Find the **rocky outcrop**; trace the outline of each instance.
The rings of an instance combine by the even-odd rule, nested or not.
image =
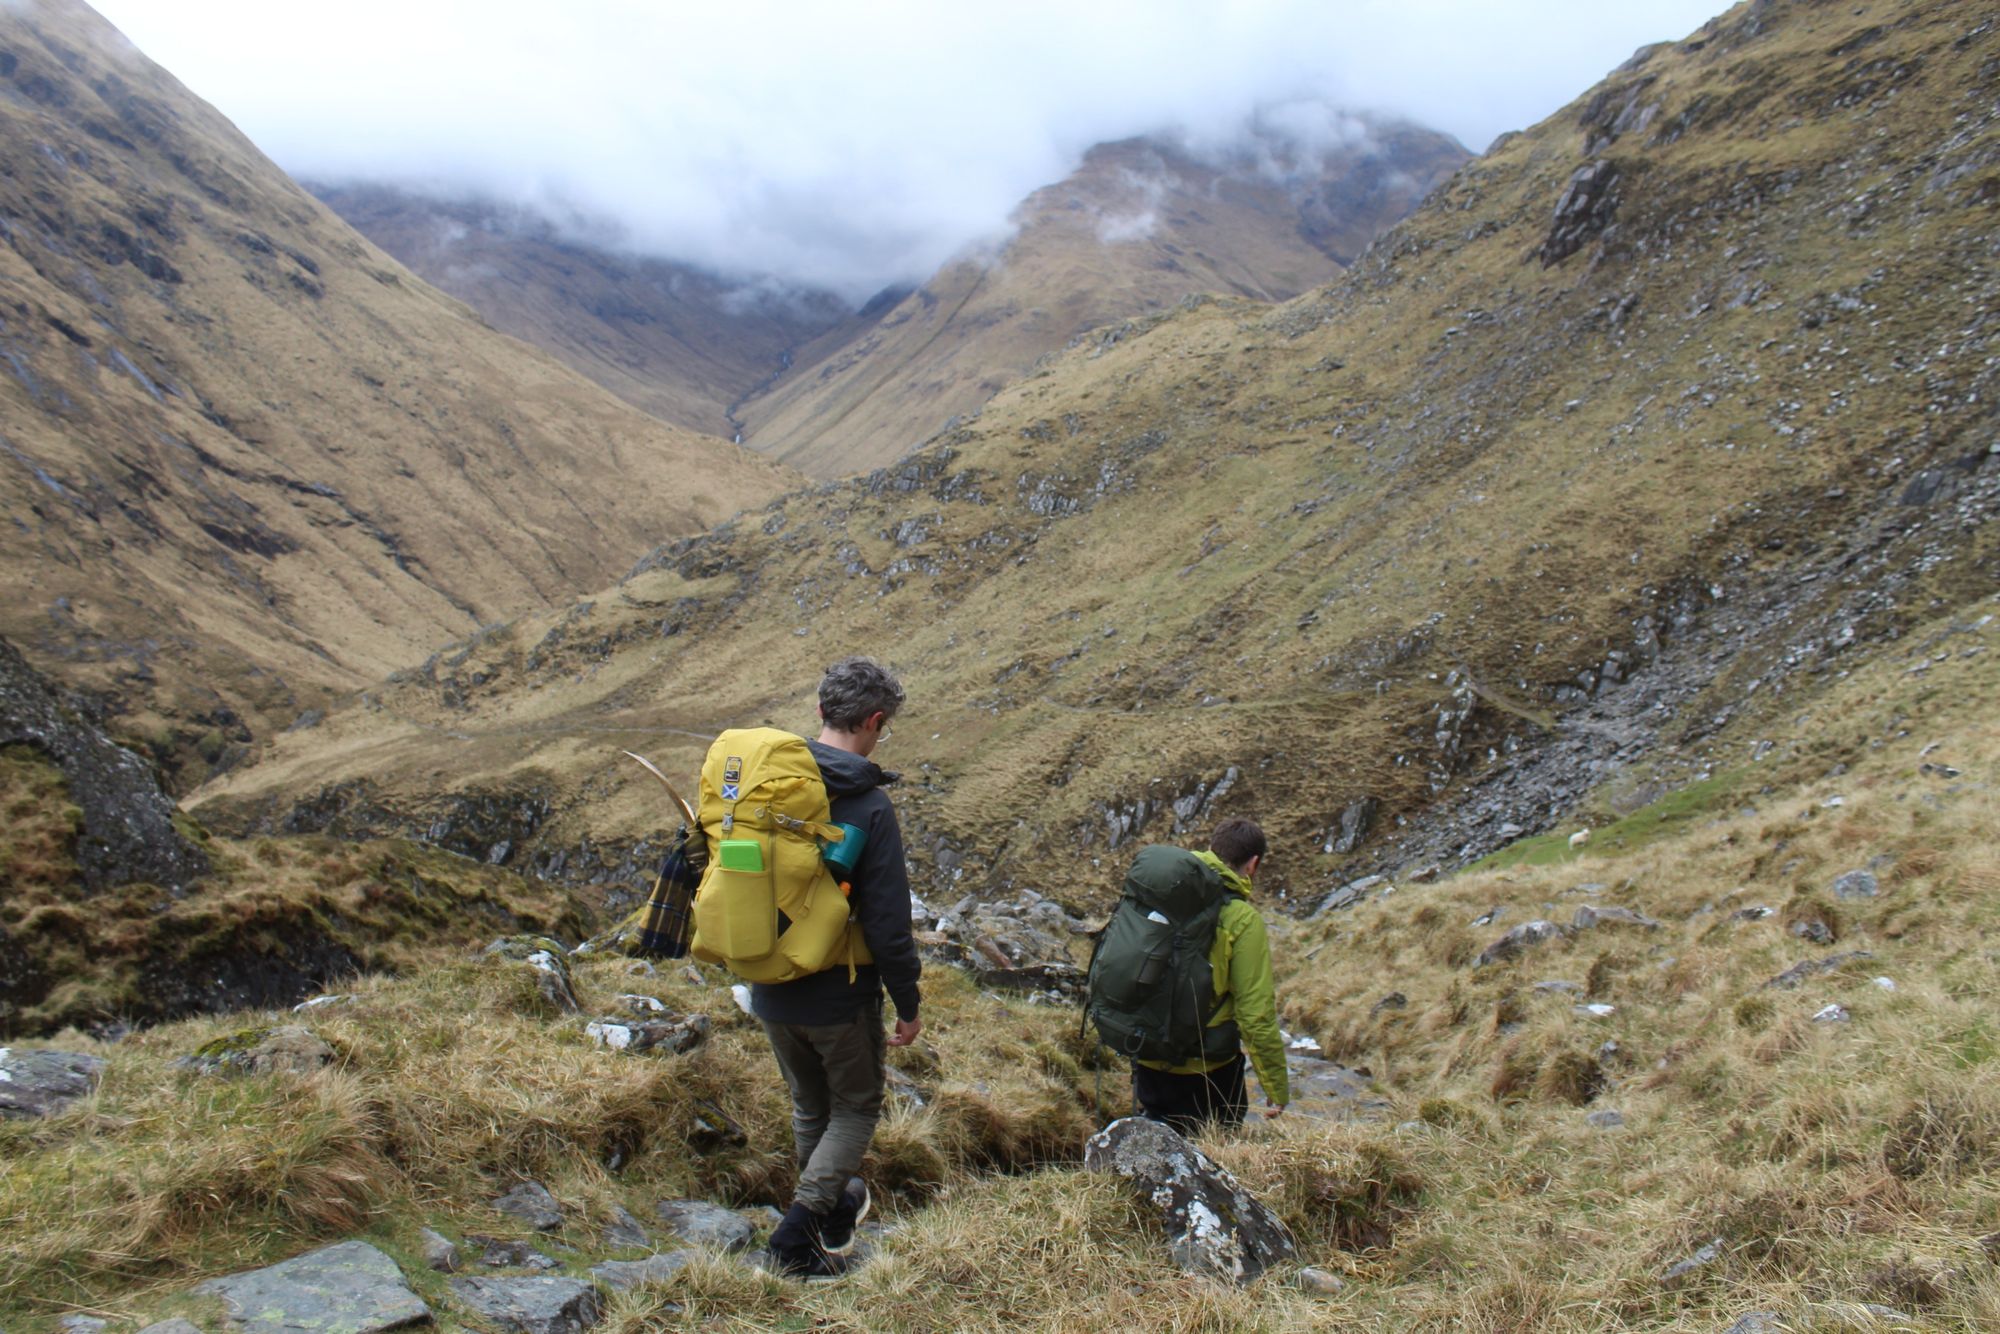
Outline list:
[[[1114,1172],[1132,1181],[1140,1198],[1158,1210],[1174,1260],[1185,1271],[1240,1284],[1250,1281],[1272,1265],[1296,1258],[1296,1243],[1283,1221],[1204,1154],[1168,1126],[1139,1117],[1119,1119],[1088,1141],[1084,1163],[1092,1170]]]
[[[490,1277],[460,1276],[448,1280],[454,1297],[479,1317],[504,1330],[527,1334],[577,1334],[597,1323],[601,1316],[601,1302],[593,1286],[580,1280],[545,1276],[519,1277]]]
[[[211,1041],[177,1062],[180,1067],[205,1075],[245,1074],[260,1075],[279,1073],[305,1076],[326,1066],[336,1058],[334,1049],[303,1026],[290,1025],[244,1030]]]
[[[143,881],[179,891],[209,870],[207,857],[174,827],[176,808],[146,760],[113,742],[77,702],[65,699],[7,642],[0,639],[0,747],[21,745],[48,757],[62,773],[71,799],[82,814],[74,855],[85,889],[94,890]]]

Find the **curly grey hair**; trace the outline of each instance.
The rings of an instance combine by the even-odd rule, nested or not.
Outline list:
[[[904,702],[905,692],[893,674],[882,664],[870,657],[856,656],[842,659],[828,667],[819,686],[819,706],[824,723],[844,732],[856,731],[871,715],[879,711],[892,718]]]

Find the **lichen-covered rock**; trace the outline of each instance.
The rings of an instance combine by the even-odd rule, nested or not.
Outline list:
[[[364,1242],[350,1241],[319,1249],[267,1268],[205,1282],[195,1289],[196,1293],[219,1296],[234,1327],[256,1334],[367,1334],[430,1320],[430,1308],[405,1284],[401,1271],[389,1256]]]
[[[1297,1245],[1283,1221],[1197,1148],[1166,1125],[1135,1116],[1116,1121],[1087,1142],[1084,1162],[1089,1169],[1113,1172],[1132,1180],[1141,1198],[1158,1208],[1174,1259],[1183,1270],[1241,1284],[1261,1274],[1269,1266],[1295,1258]]]
[[[546,1002],[559,1012],[574,1013],[582,1009],[575,994],[566,948],[552,938],[536,935],[520,935],[495,940],[484,950],[487,957],[518,962],[534,971],[536,988]]]
[[[422,1257],[427,1267],[436,1272],[445,1273],[455,1272],[461,1263],[457,1245],[433,1229],[425,1228],[419,1232],[419,1244]]]
[[[94,1090],[107,1064],[104,1059],[90,1054],[49,1050],[21,1051],[0,1047],[0,1117],[22,1119],[50,1116]]]
[[[213,1040],[175,1062],[182,1068],[204,1075],[246,1074],[251,1075],[281,1074],[306,1075],[325,1067],[337,1057],[334,1048],[300,1025],[245,1029]]]
[[[575,1279],[547,1276],[517,1277],[458,1276],[448,1280],[454,1296],[477,1315],[506,1330],[527,1334],[579,1334],[602,1318],[598,1296],[591,1285]]]
[[[0,746],[21,744],[48,756],[62,773],[72,802],[81,812],[81,827],[74,850],[84,887],[94,890],[141,881],[179,890],[210,870],[206,855],[184,837],[173,822],[177,808],[146,761],[118,744],[59,697],[56,691],[6,640],[0,640]]]

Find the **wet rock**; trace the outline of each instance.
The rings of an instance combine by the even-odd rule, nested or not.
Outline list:
[[[1870,870],[1858,869],[1839,876],[1832,882],[1831,890],[1836,898],[1852,900],[1877,897],[1879,890],[1879,884],[1876,875]]]
[[[443,1235],[426,1227],[419,1232],[420,1253],[426,1266],[435,1272],[450,1273],[458,1269],[460,1262],[458,1247]]]
[[[1132,1181],[1141,1199],[1159,1210],[1175,1262],[1187,1272],[1242,1284],[1256,1277],[1272,1265],[1293,1259],[1297,1248],[1285,1223],[1198,1149],[1167,1126],[1136,1116],[1117,1120],[1086,1143],[1085,1165],[1092,1170],[1114,1172]]]
[[[671,1054],[686,1054],[706,1043],[711,1031],[711,1021],[706,1014],[693,1014],[641,1020],[600,1019],[587,1024],[585,1030],[595,1043],[611,1050],[635,1053],[656,1050]]]
[[[94,1091],[108,1062],[94,1055],[49,1049],[24,1051],[0,1047],[0,1117],[23,1119],[51,1116]]]
[[[692,1200],[660,1201],[655,1208],[662,1221],[673,1234],[693,1244],[730,1253],[741,1252],[749,1247],[754,1231],[751,1224],[732,1211],[709,1202]]]
[[[515,961],[533,970],[538,992],[550,1006],[561,1012],[574,1013],[581,1009],[575,993],[566,951],[559,942],[545,936],[525,935],[497,939],[486,947],[485,954],[490,958]]]
[[[1852,961],[1871,958],[1872,954],[1867,951],[1854,951],[1817,960],[1804,960],[1772,978],[1764,984],[1765,989],[1787,989],[1796,987],[1811,978],[1833,972]]]
[[[1651,930],[1659,929],[1661,923],[1629,908],[1610,905],[1585,905],[1577,909],[1573,919],[1573,928],[1577,930],[1591,929],[1603,926],[1628,926]]]
[[[590,1272],[602,1286],[615,1291],[626,1291],[641,1285],[666,1282],[697,1257],[697,1251],[679,1250],[650,1256],[638,1261],[609,1261],[593,1266]]]
[[[365,1242],[348,1241],[316,1250],[270,1267],[199,1284],[194,1292],[219,1297],[233,1326],[255,1334],[296,1334],[301,1330],[361,1334],[424,1322],[432,1317],[429,1308],[408,1286],[394,1260]]]
[[[454,1297],[471,1311],[505,1330],[526,1334],[578,1334],[601,1319],[601,1307],[593,1285],[563,1277],[537,1276],[533,1277],[454,1277],[449,1281]]]
[[[526,1180],[491,1202],[491,1207],[497,1211],[516,1218],[538,1231],[551,1231],[559,1227],[562,1221],[560,1205],[541,1183]]]
[[[1511,929],[1481,952],[1474,962],[1474,967],[1482,967],[1516,958],[1531,948],[1547,941],[1558,938],[1563,934],[1562,928],[1547,920],[1536,919],[1521,924]]]
[[[177,1066],[205,1076],[283,1074],[301,1076],[313,1073],[334,1061],[336,1054],[333,1048],[304,1027],[292,1025],[244,1030],[212,1040],[176,1062]]]
[[[1690,1256],[1670,1266],[1661,1273],[1660,1280],[1662,1287],[1670,1291],[1685,1286],[1702,1270],[1714,1265],[1722,1258],[1725,1244],[1722,1238],[1718,1237],[1697,1250]]]
[[[75,840],[74,855],[84,886],[93,891],[136,882],[149,882],[173,890],[183,889],[210,870],[206,855],[184,837],[173,822],[177,810],[149,763],[115,743],[22,658],[12,644],[0,639],[0,746],[23,746],[46,757],[62,773],[69,799],[81,813],[81,828]]]

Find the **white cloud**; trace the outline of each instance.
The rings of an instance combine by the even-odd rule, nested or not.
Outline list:
[[[340,5],[274,5],[264,0],[95,0],[101,12],[296,175],[418,183],[525,203],[558,219],[605,218],[628,246],[729,270],[825,284],[857,297],[889,282],[921,279],[962,246],[1004,234],[1006,215],[1029,191],[1062,177],[1093,142],[1170,130],[1197,144],[1229,141],[1260,108],[1268,128],[1307,149],[1348,131],[1316,103],[1403,114],[1455,134],[1472,149],[1556,111],[1647,41],[1682,38],[1722,6],[1722,0],[1231,0],[1021,0],[983,7],[910,0],[815,4],[777,0],[580,0],[561,6],[513,0],[346,0]]]

